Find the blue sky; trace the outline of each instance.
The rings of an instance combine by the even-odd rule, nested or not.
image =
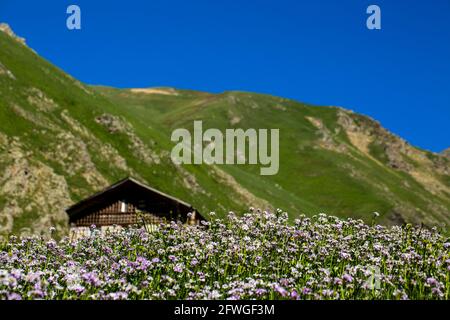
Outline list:
[[[337,105],[374,117],[390,130],[417,146],[437,152],[450,146],[450,1],[398,0],[394,1],[330,0],[315,1],[285,0],[197,0],[107,1],[103,0],[39,1],[0,0],[0,20],[9,23],[17,34],[26,38],[28,44],[40,54],[85,83],[127,87],[169,86],[213,92],[240,90],[272,94],[320,105]],[[66,7],[71,4],[79,5],[82,12],[82,31],[69,31],[66,27]],[[382,14],[382,30],[369,31],[366,27],[366,8],[371,4],[379,4]]]

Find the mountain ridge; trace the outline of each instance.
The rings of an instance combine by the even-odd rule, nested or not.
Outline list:
[[[15,40],[22,44],[26,46],[26,40],[23,38],[16,35],[16,34],[7,23],[0,23],[0,32],[2,32],[6,34]]]
[[[118,89],[104,86],[90,86],[80,82],[42,58],[8,33],[0,32],[0,119],[4,125],[0,129],[0,167],[3,173],[0,177],[0,234],[46,233],[51,226],[56,226],[59,234],[67,232],[66,207],[126,176],[130,176],[192,204],[206,215],[210,210],[224,216],[229,210],[241,212],[250,206],[273,209],[279,207],[287,210],[293,218],[301,212],[310,215],[324,212],[343,217],[361,218],[369,222],[373,220],[373,211],[380,212],[377,222],[384,224],[421,223],[432,227],[450,223],[450,187],[449,158],[416,148],[384,128],[375,120],[340,107],[313,106],[281,97],[238,91],[228,91],[217,94],[163,87]],[[191,128],[195,119],[203,119],[205,128],[280,128],[280,173],[272,177],[261,177],[254,166],[176,165],[170,160],[170,151],[174,144],[169,139],[174,128]]]

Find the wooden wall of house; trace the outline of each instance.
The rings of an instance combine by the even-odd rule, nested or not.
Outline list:
[[[75,217],[71,218],[71,225],[78,227],[95,225],[98,226],[109,226],[113,225],[126,226],[142,222],[142,219],[145,219],[146,224],[158,224],[164,221],[177,220],[193,224],[198,223],[195,218],[190,220],[187,218],[187,214],[190,209],[174,201],[160,197],[150,198],[146,195],[133,194],[126,197],[117,197],[120,199],[110,199],[96,206],[86,209]],[[122,206],[122,202],[126,203],[125,208]],[[138,216],[137,211],[143,214]]]

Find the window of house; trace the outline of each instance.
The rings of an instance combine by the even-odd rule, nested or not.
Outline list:
[[[120,201],[120,212],[124,213],[127,212],[128,206],[125,200],[121,200],[123,201]]]

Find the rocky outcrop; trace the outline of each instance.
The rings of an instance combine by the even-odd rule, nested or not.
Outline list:
[[[42,91],[36,88],[30,88],[27,93],[27,100],[29,104],[35,107],[40,111],[42,111],[46,112],[55,110],[58,106],[52,99],[47,97]]]
[[[443,151],[442,152],[441,154],[446,157],[450,159],[450,148],[447,149]]]
[[[243,203],[246,204],[252,204],[256,207],[262,209],[273,209],[269,203],[269,202],[254,195],[254,194],[237,182],[235,178],[217,166],[211,166],[210,175],[217,181],[221,184],[225,185],[234,191],[236,198],[232,200],[239,204]]]
[[[318,146],[316,147],[321,147],[333,151],[338,152],[342,152],[346,151],[345,145],[340,143],[336,141],[335,136],[338,132],[331,132],[323,122],[321,119],[310,116],[306,116],[305,118],[317,129],[316,134],[320,137],[318,141]]]
[[[382,151],[386,161],[386,165],[395,170],[406,172],[433,194],[445,194],[450,192],[450,188],[436,173],[443,175],[450,175],[450,168],[449,164],[442,155],[423,151],[412,146],[407,142],[401,138],[391,133],[381,126],[380,123],[366,116],[359,115],[347,110],[339,108],[337,112],[338,118],[338,122],[345,131],[352,145],[366,156],[370,157],[376,161],[381,161],[369,150],[373,146],[377,146]]]
[[[23,143],[17,138],[12,138],[0,133],[0,166],[2,170],[0,177],[0,197],[4,200],[0,204],[0,236],[13,232],[23,234],[47,234],[51,226],[56,226],[60,234],[66,228],[67,218],[64,209],[71,204],[69,189],[64,177],[58,174],[50,167],[40,161],[34,159],[33,155]]]
[[[16,35],[13,31],[8,24],[4,23],[0,23],[0,31],[3,32],[17,41],[24,45],[26,45],[26,43],[25,39]]]
[[[8,69],[0,62],[0,76],[6,76],[13,80],[17,80],[16,79],[13,73]]]
[[[170,95],[178,96],[178,92],[175,89],[171,88],[133,88],[129,91],[133,93],[150,94]]]
[[[374,120],[369,117],[358,115],[350,111],[340,108],[337,113],[338,117],[338,123],[342,126],[350,140],[351,143],[367,156],[371,156],[370,151],[370,145],[373,143],[380,145],[384,151],[388,160],[387,165],[394,169],[396,169],[408,171],[412,169],[412,164],[405,160],[404,156],[412,147],[405,141],[389,132],[381,126],[379,122]]]
[[[125,134],[128,138],[130,142],[128,147],[135,155],[137,157],[143,161],[148,164],[160,164],[160,158],[158,154],[147,146],[136,134],[132,125],[125,120],[117,116],[105,113],[95,118],[95,121],[99,124],[103,126],[107,129],[109,133],[114,134]]]

